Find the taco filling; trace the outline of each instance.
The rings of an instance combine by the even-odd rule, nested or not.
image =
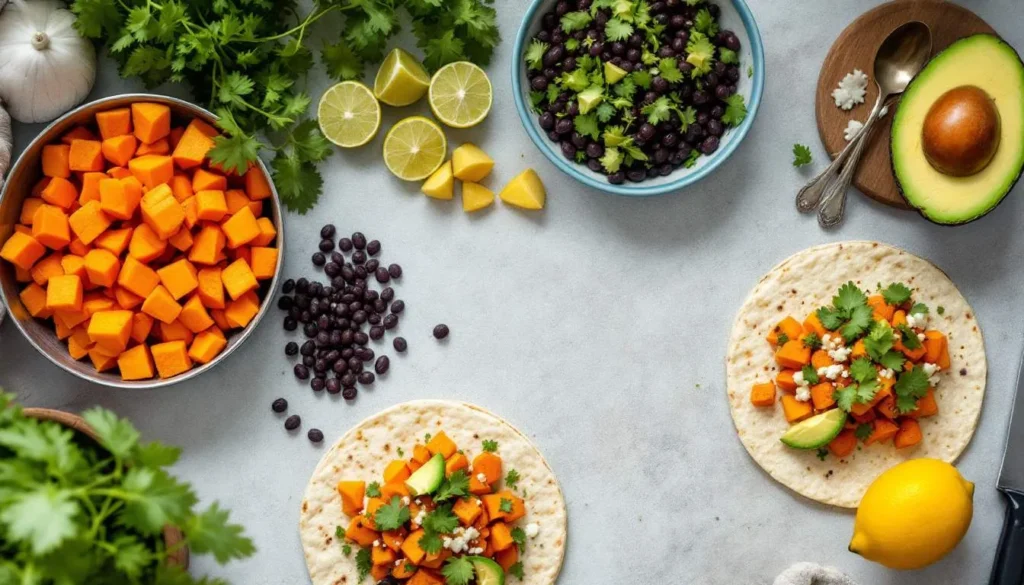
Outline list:
[[[519,473],[513,468],[504,470],[497,441],[483,440],[478,453],[474,455],[460,448],[442,430],[412,447],[410,458],[394,460],[387,464],[381,478],[355,478],[342,480],[336,485],[343,512],[349,519],[347,527],[338,526],[336,536],[342,540],[345,555],[355,554],[361,582],[368,574],[376,581],[389,583],[406,582],[410,585],[502,585],[506,573],[523,578],[520,554],[528,538],[535,537],[541,528],[535,523],[521,525],[526,512],[525,495],[518,492]],[[405,452],[398,448],[399,458]]]
[[[774,408],[779,390],[782,415],[791,426],[781,440],[792,448],[817,449],[823,458],[830,452],[839,459],[851,455],[860,445],[889,444],[899,450],[919,444],[923,436],[918,419],[939,415],[935,393],[943,373],[951,367],[946,333],[928,328],[932,308],[913,299],[914,291],[904,283],[892,283],[869,296],[851,281],[841,286],[829,306],[820,307],[801,322],[789,315],[766,336],[780,370],[774,381],[753,384],[749,400],[756,407]],[[940,306],[933,309],[941,316],[945,310]]]

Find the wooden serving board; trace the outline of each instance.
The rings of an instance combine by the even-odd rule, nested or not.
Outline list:
[[[873,74],[874,55],[879,46],[892,30],[909,21],[917,20],[927,24],[932,29],[933,55],[963,37],[979,33],[995,33],[993,28],[971,11],[953,3],[940,0],[898,0],[881,5],[863,14],[842,31],[823,62],[816,89],[816,116],[820,137],[830,157],[834,158],[845,146],[844,131],[850,119],[865,121],[878,95]],[[890,111],[886,118],[878,123],[867,146],[854,179],[855,186],[866,195],[880,202],[903,209],[909,208],[897,189],[890,162],[890,131],[894,111]],[[869,75],[869,84],[865,102],[848,111],[837,108],[831,94],[841,79],[856,68]]]

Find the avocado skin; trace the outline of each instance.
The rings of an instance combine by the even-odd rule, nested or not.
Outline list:
[[[889,160],[896,187],[904,201],[923,218],[930,222],[940,226],[953,227],[967,224],[977,220],[995,210],[1004,202],[1015,187],[1024,173],[1024,168],[1020,169],[1010,183],[1006,191],[995,205],[989,209],[973,216],[958,220],[950,221],[939,221],[926,215],[922,207],[906,195],[904,187],[897,172],[894,157],[893,141],[898,128],[893,122],[890,132],[890,145]],[[926,70],[933,62],[957,43],[966,39],[976,37],[991,37],[1010,50],[1016,57],[1018,62],[1024,68],[1024,62],[1015,48],[999,36],[985,33],[980,33],[959,39],[951,45],[931,57],[922,70]],[[905,95],[921,77],[917,76],[908,85],[904,92]],[[903,106],[902,98],[898,103],[892,117],[895,121],[899,108]]]

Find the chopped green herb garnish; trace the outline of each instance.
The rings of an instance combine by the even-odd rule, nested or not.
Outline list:
[[[522,580],[524,576],[523,566],[520,560],[509,567],[508,573],[516,577],[517,579]]]
[[[858,358],[852,362],[849,368],[850,376],[859,383],[870,381],[877,379],[877,371],[869,359],[865,358]]]
[[[819,383],[819,377],[817,373],[812,366],[806,365],[802,367],[801,373],[803,378],[808,384],[813,385]]]
[[[912,292],[911,289],[902,283],[894,283],[896,282],[890,284],[887,288],[882,291],[882,295],[887,304],[897,306],[902,304],[910,300]]]
[[[369,549],[364,548],[360,548],[356,556],[356,562],[359,575],[359,581],[361,582],[367,578],[371,572],[372,566],[371,553]]]
[[[384,505],[377,509],[374,515],[374,522],[378,530],[384,531],[395,530],[401,527],[410,520],[410,512],[409,508],[401,503],[401,499],[397,496],[393,496],[390,503]]]
[[[520,479],[520,474],[516,469],[512,468],[507,473],[504,481],[506,486],[510,489],[516,489],[518,483]]]
[[[794,144],[793,151],[794,159],[792,163],[794,167],[799,167],[807,165],[812,162],[812,156],[809,147],[801,144]]]
[[[929,310],[928,306],[922,303],[915,303],[911,308],[908,314],[912,315],[923,314],[928,314]]]
[[[475,573],[472,562],[464,556],[450,557],[445,563],[441,571],[447,585],[466,585],[473,580]]]
[[[342,551],[344,556],[350,556],[352,548],[350,544],[346,543],[342,545]]]
[[[926,374],[921,366],[915,365],[911,370],[903,372],[900,376],[894,387],[897,398],[897,408],[900,414],[905,414],[916,409],[918,400],[926,395],[929,385],[928,375]]]
[[[469,485],[469,478],[464,470],[457,470],[443,480],[434,497],[434,502],[442,502],[455,497],[460,497],[468,495]]]
[[[828,449],[824,447],[821,447],[817,449],[816,455],[821,461],[825,461],[829,453]]]
[[[901,324],[897,327],[900,332],[903,345],[909,350],[919,349],[921,346],[921,340],[918,338],[917,333],[906,324]]]
[[[872,424],[868,423],[862,423],[857,426],[854,432],[856,438],[861,441],[865,441],[872,434],[874,429]]]
[[[547,43],[534,39],[528,47],[524,57],[530,69],[539,70],[543,68],[543,57],[549,47]]]
[[[777,346],[781,346],[790,341],[789,337],[781,331],[777,333]]]
[[[498,450],[498,442],[491,440],[484,440],[482,443],[482,447],[484,452],[493,453]]]
[[[939,316],[944,315],[945,311],[945,310],[944,306],[941,306],[941,305],[937,307],[936,311]]]
[[[524,546],[526,542],[526,536],[525,532],[522,528],[517,526],[511,530],[511,536],[514,542],[520,546],[520,548]]]
[[[366,489],[366,494],[368,497],[375,498],[381,496],[380,488],[380,484],[377,482],[371,482]]]
[[[397,453],[399,457],[404,457],[404,450],[400,447],[397,448]]]
[[[802,342],[805,347],[812,349],[818,349],[822,347],[822,341],[820,337],[817,333],[813,332],[802,338]]]
[[[512,501],[507,498],[502,498],[499,505],[499,510],[504,513],[511,513],[513,508],[512,507]]]

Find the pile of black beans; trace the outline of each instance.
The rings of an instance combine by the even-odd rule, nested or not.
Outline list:
[[[585,153],[585,165],[594,172],[605,174],[610,183],[637,182],[671,173],[686,162],[694,150],[707,156],[717,151],[726,128],[721,119],[725,112],[723,101],[735,93],[740,74],[739,66],[715,61],[712,70],[697,80],[691,79],[692,64],[686,62],[686,48],[697,12],[705,7],[716,20],[720,15],[720,7],[712,3],[701,2],[692,6],[681,0],[656,0],[650,3],[650,11],[656,21],[665,25],[656,54],[663,58],[675,57],[684,76],[682,81],[671,83],[659,76],[654,76],[649,90],[638,89],[631,116],[636,120],[627,133],[648,157],[648,162],[636,161],[609,174],[599,160],[604,154],[604,143],[576,132],[573,120],[580,114],[577,98],[569,92],[562,92],[553,103],[545,99],[540,105],[539,124],[551,140],[559,144],[562,155],[571,160],[578,160],[578,153]],[[606,42],[604,30],[611,15],[609,9],[600,9],[586,29],[567,33],[560,24],[561,17],[570,12],[590,9],[593,0],[559,0],[553,10],[542,15],[542,29],[534,38],[549,45],[543,59],[543,69],[528,71],[531,89],[543,93],[561,74],[577,69],[577,58],[586,54],[614,64],[627,72],[642,70],[645,66],[641,58],[648,41],[637,32],[624,41]],[[642,109],[662,96],[676,93],[680,99],[680,107],[692,106],[697,110],[696,122],[683,131],[677,116],[656,125],[645,122]],[[723,30],[709,40],[716,46],[739,52],[741,42],[733,31]],[[603,126],[625,125],[621,112]],[[573,51],[565,43],[570,37],[581,41]],[[588,37],[594,40],[589,47],[583,41]]]

